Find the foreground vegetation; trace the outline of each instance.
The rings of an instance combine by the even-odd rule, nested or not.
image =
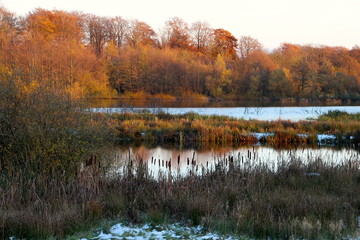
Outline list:
[[[149,175],[147,166],[137,159],[130,159],[123,170],[108,174],[114,156],[107,149],[115,143],[131,137],[134,141],[138,138],[149,138],[161,136],[164,142],[170,141],[176,132],[183,145],[193,141],[221,143],[231,143],[250,132],[286,131],[308,133],[324,132],[352,134],[358,130],[358,116],[335,112],[324,115],[320,122],[274,122],[247,121],[221,117],[205,117],[194,114],[173,116],[164,113],[155,115],[147,113],[110,115],[85,112],[74,102],[63,88],[54,89],[51,85],[29,85],[21,78],[9,74],[1,77],[0,87],[0,238],[16,237],[31,239],[62,238],[74,233],[89,229],[103,219],[120,219],[134,223],[150,222],[157,223],[182,222],[186,224],[202,225],[216,231],[260,238],[288,238],[292,237],[319,238],[330,238],[345,237],[357,231],[360,201],[359,185],[360,171],[357,159],[346,159],[338,164],[328,164],[325,159],[307,159],[306,164],[299,159],[280,159],[276,171],[271,166],[246,164],[235,158],[219,162],[214,170],[203,169],[201,174],[181,176],[164,174],[156,180]]]
[[[282,159],[276,172],[270,171],[271,167],[244,165],[240,168],[240,160],[235,159],[228,167],[224,161],[219,163],[214,171],[205,171],[199,175],[178,176],[174,174],[172,179],[168,175],[155,179],[149,176],[146,165],[130,160],[122,173],[108,177],[101,173],[104,168],[88,167],[69,183],[60,183],[49,188],[43,185],[31,184],[31,188],[24,192],[26,183],[8,183],[9,188],[4,188],[1,194],[2,199],[1,220],[2,237],[15,236],[35,239],[53,237],[61,238],[71,233],[87,229],[103,218],[117,219],[121,218],[134,223],[152,222],[156,224],[176,222],[183,222],[190,225],[201,225],[221,233],[244,235],[257,238],[288,238],[295,237],[312,239],[317,238],[337,238],[350,236],[356,232],[358,225],[360,194],[358,193],[360,172],[358,162],[350,159],[339,165],[328,165],[320,159],[312,160],[306,165],[299,159]]]

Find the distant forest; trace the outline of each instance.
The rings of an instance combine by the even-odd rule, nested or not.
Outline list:
[[[53,10],[37,9],[22,17],[17,16],[4,8],[0,8],[0,82],[15,78],[25,92],[31,92],[34,88],[45,87],[64,90],[74,98],[89,97],[121,97],[129,94],[185,97],[190,96],[204,96],[212,98],[231,99],[259,98],[264,99],[360,100],[360,48],[356,46],[352,50],[342,47],[299,45],[285,43],[270,52],[265,50],[259,41],[249,36],[236,36],[224,29],[214,29],[205,22],[200,21],[189,24],[176,17],[169,19],[159,31],[155,32],[147,23],[137,20],[130,20],[119,17],[102,17],[90,14]]]

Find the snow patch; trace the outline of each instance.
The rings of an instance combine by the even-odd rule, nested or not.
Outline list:
[[[179,224],[172,224],[164,226],[152,226],[148,224],[141,226],[127,226],[119,222],[110,228],[109,233],[104,233],[101,229],[101,232],[95,237],[89,239],[83,238],[79,240],[104,240],[119,239],[136,240],[157,239],[161,240],[170,239],[203,239],[201,240],[210,239],[222,239],[227,240],[238,239],[232,236],[225,236],[207,232],[200,226],[196,227],[189,227],[183,226]]]
[[[317,137],[318,141],[321,141],[319,142],[323,141],[332,140],[336,140],[336,136],[327,134],[318,134]]]

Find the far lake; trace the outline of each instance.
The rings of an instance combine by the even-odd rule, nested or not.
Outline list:
[[[350,113],[360,113],[360,106],[323,106],[319,105],[315,106],[281,106],[277,103],[241,102],[193,102],[189,101],[183,102],[167,101],[140,101],[98,100],[100,101],[89,104],[91,111],[96,112],[112,113],[135,112],[147,112],[156,113],[163,112],[171,114],[182,114],[192,112],[203,115],[219,115],[245,119],[272,120],[279,120],[277,119],[297,121],[316,118],[320,115],[326,113],[331,110],[338,110]]]

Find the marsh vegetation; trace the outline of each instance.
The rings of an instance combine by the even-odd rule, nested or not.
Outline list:
[[[1,83],[0,120],[0,160],[1,164],[0,183],[0,238],[15,237],[33,239],[62,238],[70,234],[88,229],[102,219],[118,219],[135,223],[152,222],[157,223],[182,222],[192,225],[201,225],[216,231],[261,238],[269,237],[274,238],[303,237],[309,238],[349,236],[357,231],[358,223],[360,196],[358,192],[360,173],[357,157],[350,157],[339,162],[329,162],[323,157],[313,157],[309,155],[307,159],[283,156],[277,160],[277,170],[266,164],[255,164],[245,161],[236,154],[217,159],[210,168],[198,165],[198,174],[189,173],[184,175],[161,173],[155,179],[149,172],[149,163],[142,159],[130,156],[124,163],[121,171],[113,171],[109,174],[115,156],[111,153],[114,145],[124,142],[161,143],[173,144],[184,147],[191,143],[199,146],[249,144],[260,141],[250,134],[256,132],[274,132],[265,141],[274,145],[317,144],[316,140],[303,139],[296,134],[301,133],[311,136],[317,133],[330,133],[339,136],[353,136],[350,143],[357,144],[358,116],[335,112],[325,115],[317,121],[249,121],[217,116],[201,116],[193,113],[174,116],[166,113],[154,114],[98,114],[84,111],[60,90],[55,91],[44,86],[24,90],[22,82],[10,77]],[[176,161],[171,167],[176,170]]]

